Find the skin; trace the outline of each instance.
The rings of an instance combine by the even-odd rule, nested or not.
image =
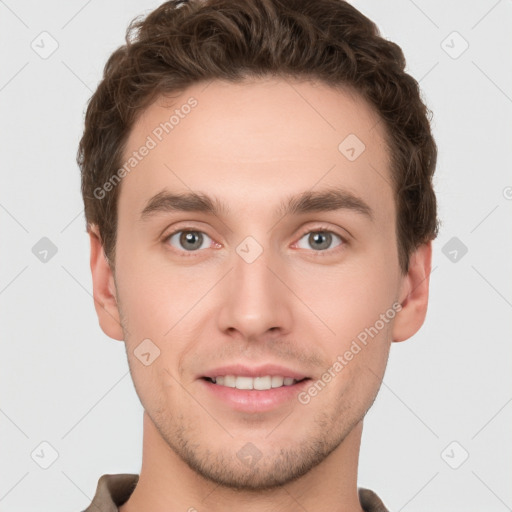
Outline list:
[[[378,115],[357,95],[318,83],[273,79],[248,80],[238,84],[218,81],[194,85],[179,95],[159,100],[145,110],[132,129],[125,151],[127,157],[144,143],[156,126],[193,96],[199,104],[122,180],[118,208],[118,233],[114,273],[105,258],[96,226],[90,228],[92,276],[96,309],[102,329],[109,337],[124,341],[134,385],[145,411],[142,466],[138,485],[121,511],[288,511],[362,511],[357,492],[357,471],[363,419],[381,386],[391,343],[409,339],[421,326],[426,316],[432,244],[421,245],[411,256],[409,273],[400,272],[395,231],[395,205],[390,182],[389,154]],[[221,365],[240,362],[253,366],[270,362],[293,368],[317,381],[364,329],[373,325],[396,301],[403,309],[306,405],[294,399],[269,413],[239,413],[206,392],[198,374]],[[349,209],[281,216],[275,210],[289,195],[330,186],[350,191],[371,207],[374,219]],[[160,212],[144,220],[139,219],[148,199],[164,189],[171,192],[201,192],[218,197],[229,205],[230,212],[219,216],[203,212]],[[355,161],[349,161],[337,148],[348,134],[355,134],[367,147]],[[204,233],[202,248],[188,251],[171,232],[186,228]],[[250,264],[235,251],[248,235],[256,239],[264,252]],[[147,367],[133,353],[142,340],[150,338],[161,354]],[[242,464],[236,453],[250,441],[262,456],[252,467]],[[326,249],[318,250],[308,235],[317,231],[335,233]]]

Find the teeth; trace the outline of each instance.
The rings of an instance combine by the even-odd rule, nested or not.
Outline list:
[[[250,377],[246,377],[238,376],[235,381],[234,386],[238,389],[248,390],[253,389],[254,385],[254,379]],[[224,383],[229,382],[229,380],[225,378],[225,379]],[[228,377],[232,377],[230,376],[225,376]]]
[[[218,376],[211,379],[216,384],[228,387],[235,388],[242,390],[268,390],[272,388],[278,388],[283,386],[289,386],[294,384],[299,381],[293,378],[278,376],[264,376],[254,377],[242,376],[227,375],[223,376]]]
[[[273,388],[280,387],[283,385],[284,379],[283,377],[277,376],[272,376],[271,381],[271,385]]]

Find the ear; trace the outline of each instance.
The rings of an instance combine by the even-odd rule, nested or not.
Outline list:
[[[120,316],[117,303],[114,278],[108,261],[105,255],[98,229],[96,225],[91,225],[88,230],[91,245],[90,260],[90,264],[92,275],[94,304],[98,317],[100,326],[105,334],[110,337],[117,340],[122,341],[124,337],[120,321]]]
[[[429,289],[429,282],[431,270],[432,242],[428,242],[419,246],[411,255],[408,272],[402,277],[402,281],[400,293],[400,302],[402,309],[397,313],[393,327],[393,341],[398,342],[406,340],[415,334],[420,328],[424,322],[426,315],[428,303]]]

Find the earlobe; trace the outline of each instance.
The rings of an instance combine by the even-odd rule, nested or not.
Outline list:
[[[93,225],[88,228],[91,248],[90,257],[90,264],[92,276],[94,304],[98,317],[100,326],[105,334],[110,337],[117,340],[122,341],[124,337],[120,321],[120,316],[116,296],[116,288],[111,268],[105,256],[103,247],[97,226]]]
[[[393,328],[393,341],[398,342],[406,340],[415,334],[423,324],[425,319],[428,305],[429,287],[429,282],[431,270],[432,242],[428,242],[419,246],[411,255],[408,273],[403,276],[399,299],[402,308],[396,316]]]

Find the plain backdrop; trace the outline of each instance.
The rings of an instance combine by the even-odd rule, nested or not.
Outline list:
[[[512,124],[512,1],[357,0],[353,4],[378,24],[383,35],[401,45],[408,62],[408,70],[420,83],[424,99],[434,114],[433,131],[440,150],[435,182],[442,227],[434,248],[429,311],[424,326],[412,339],[392,346],[388,368],[378,397],[365,422],[360,459],[359,485],[375,489],[392,512],[447,511],[503,512],[512,508],[512,350],[511,346],[512,290]],[[140,473],[143,411],[130,379],[123,343],[108,339],[99,328],[94,308],[78,168],[75,159],[86,103],[98,83],[107,58],[123,41],[128,21],[155,8],[160,2],[151,0],[5,1],[0,1],[0,126],[1,156],[0,213],[1,225],[0,302],[1,321],[0,396],[0,511],[81,511],[90,503],[99,477],[106,473]],[[41,247],[48,251],[41,262]]]

